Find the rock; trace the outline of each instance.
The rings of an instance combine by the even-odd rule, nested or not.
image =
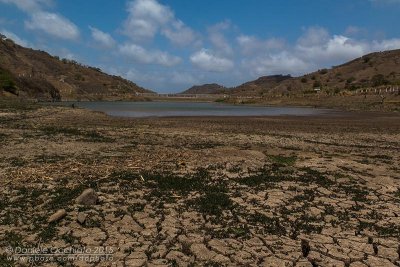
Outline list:
[[[147,255],[143,252],[133,252],[132,254],[127,257],[126,264],[127,266],[131,266],[133,267],[137,266],[137,267],[141,266],[145,266],[147,262]]]
[[[288,260],[283,260],[274,256],[271,256],[266,258],[261,266],[270,267],[280,267],[291,266],[291,262],[287,261]],[[302,266],[306,266],[308,265],[304,265]]]
[[[48,218],[48,223],[56,222],[57,221],[61,219],[67,215],[67,212],[63,209],[61,209],[59,210]]]
[[[80,212],[79,212],[77,216],[77,220],[82,226],[85,222],[87,217],[87,214]]]
[[[215,252],[211,251],[203,244],[194,243],[196,244],[192,244],[190,248],[191,253],[195,256],[197,260],[207,261],[211,260],[217,255]]]
[[[76,203],[82,205],[94,205],[97,203],[98,199],[98,197],[96,193],[93,189],[87,189],[77,198],[76,199]]]
[[[172,250],[166,255],[166,259],[177,262],[178,266],[189,266],[189,264],[190,258],[186,255],[181,252]]]

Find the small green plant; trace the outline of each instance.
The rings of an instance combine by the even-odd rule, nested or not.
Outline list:
[[[17,157],[14,157],[10,158],[10,165],[12,165],[14,167],[21,167],[27,164],[27,161],[21,158]]]
[[[51,223],[41,231],[38,235],[38,236],[43,242],[47,242],[51,240],[56,236],[57,232],[56,226],[55,223]]]
[[[1,243],[6,246],[17,247],[21,247],[23,239],[21,235],[20,234],[13,231],[6,231],[4,235],[4,237]]]
[[[284,235],[286,234],[286,230],[283,224],[278,217],[269,217],[263,214],[257,212],[254,214],[249,216],[248,219],[251,222],[255,224],[261,225],[263,226],[263,230],[265,233],[277,235]]]
[[[52,194],[54,196],[48,204],[47,202],[47,206],[52,209],[57,209],[65,207],[69,205],[76,198],[81,194],[84,189],[84,185],[79,185],[79,186],[71,188],[65,187],[60,187],[55,190]]]
[[[272,155],[268,157],[271,158],[269,159],[275,163],[285,165],[291,166],[295,164],[297,157],[295,156],[289,156],[289,157],[277,155]]]
[[[15,265],[14,261],[10,260],[6,255],[1,255],[0,253],[0,266],[5,267],[14,267]]]
[[[193,206],[194,207],[200,212],[213,215],[220,216],[224,210],[229,210],[233,208],[233,203],[229,197],[228,195],[223,192],[206,192],[204,195],[194,200],[190,201],[189,200],[189,205]]]

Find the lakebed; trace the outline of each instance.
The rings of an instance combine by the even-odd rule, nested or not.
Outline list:
[[[7,259],[7,255],[14,255],[6,248],[11,247],[96,248],[107,249],[112,258],[90,263],[82,259],[71,261],[72,266],[188,266],[193,265],[226,266],[399,266],[400,210],[400,179],[398,162],[400,158],[400,119],[396,113],[349,113],[325,115],[313,114],[306,116],[218,116],[129,118],[111,117],[103,113],[68,107],[34,106],[3,106],[0,112],[0,146],[2,153],[0,160],[0,265],[24,265],[19,261],[14,262]],[[93,188],[98,196],[97,205],[85,206],[75,204],[75,199],[87,188]],[[59,209],[65,210],[65,217],[48,224],[47,219]],[[51,263],[41,262],[40,266],[53,266],[62,263],[55,260]]]

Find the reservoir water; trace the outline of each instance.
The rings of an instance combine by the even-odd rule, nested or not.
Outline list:
[[[96,111],[100,111],[112,116],[125,117],[171,117],[194,116],[281,116],[286,115],[305,116],[330,114],[334,111],[327,109],[322,109],[303,107],[286,107],[264,106],[237,105],[229,104],[224,104],[212,102],[62,102],[62,105],[71,105]]]

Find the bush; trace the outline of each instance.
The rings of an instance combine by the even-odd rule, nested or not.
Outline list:
[[[3,70],[0,70],[0,88],[5,91],[15,94],[17,94],[16,86],[14,81],[9,73]]]
[[[323,75],[328,73],[328,70],[326,69],[322,69],[318,72]]]
[[[301,78],[301,80],[302,83],[307,83],[308,81],[309,80],[305,77]]]
[[[388,84],[388,81],[386,80],[384,75],[380,74],[377,74],[373,76],[371,80],[373,86],[379,86]]]
[[[321,86],[321,82],[320,81],[316,81],[313,83],[313,87],[316,88],[320,88]]]
[[[347,82],[345,83],[350,84],[356,80],[354,77],[351,77],[345,81]]]

